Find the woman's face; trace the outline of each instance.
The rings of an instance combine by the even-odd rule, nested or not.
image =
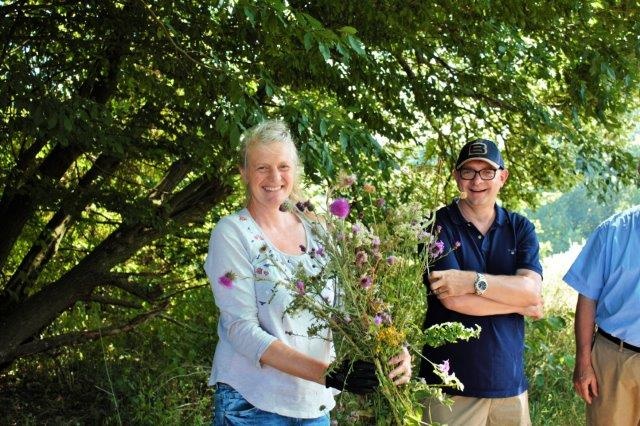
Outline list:
[[[294,154],[289,146],[282,143],[274,142],[274,143],[258,145],[251,148],[247,153],[247,163],[241,174],[247,186],[250,195],[249,206],[253,208],[278,208],[289,196],[293,188],[296,176],[296,167]]]

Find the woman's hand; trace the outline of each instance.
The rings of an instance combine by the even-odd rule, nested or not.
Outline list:
[[[407,383],[411,378],[412,372],[411,357],[407,348],[403,347],[401,353],[396,356],[391,358],[387,364],[397,366],[389,373],[388,377],[392,380],[395,385],[399,385]]]

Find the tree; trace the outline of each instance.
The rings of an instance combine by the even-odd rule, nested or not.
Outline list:
[[[417,1],[311,2],[271,0],[201,1],[136,0],[51,3],[39,0],[20,0],[0,5],[0,109],[1,145],[0,252],[0,364],[8,365],[19,357],[93,339],[99,334],[67,319],[79,315],[88,304],[99,304],[104,316],[102,335],[127,331],[166,308],[175,293],[188,290],[201,275],[198,264],[206,245],[207,225],[239,204],[235,161],[241,132],[264,117],[283,117],[295,131],[310,180],[317,183],[335,179],[340,168],[388,182],[394,169],[407,159],[429,166],[420,174],[403,174],[404,187],[387,189],[410,198],[411,179],[432,179],[442,198],[429,200],[435,204],[455,192],[446,178],[458,148],[469,138],[482,135],[502,142],[514,183],[504,189],[505,204],[535,203],[540,190],[566,188],[585,175],[601,186],[630,182],[634,165],[624,143],[624,113],[638,104],[638,5],[631,1],[601,3],[576,1],[428,2]]]

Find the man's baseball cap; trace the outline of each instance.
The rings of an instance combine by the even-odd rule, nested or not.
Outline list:
[[[476,139],[466,144],[461,150],[455,166],[456,170],[460,169],[464,164],[470,161],[477,160],[485,161],[495,168],[498,169],[504,169],[504,162],[500,152],[494,142],[486,139]]]

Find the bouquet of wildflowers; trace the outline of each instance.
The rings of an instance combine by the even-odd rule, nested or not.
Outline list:
[[[387,377],[392,367],[386,362],[392,357],[399,354],[404,346],[419,357],[423,343],[436,345],[477,336],[479,331],[465,328],[459,324],[447,324],[421,330],[426,310],[426,289],[422,282],[422,276],[437,259],[456,247],[445,250],[443,242],[438,240],[439,230],[433,226],[434,214],[419,205],[408,203],[396,208],[388,208],[384,199],[375,197],[375,188],[369,184],[362,185],[360,195],[354,186],[356,179],[349,176],[343,179],[343,185],[333,190],[328,199],[326,211],[321,213],[308,202],[301,202],[289,207],[314,217],[312,226],[316,239],[322,243],[321,248],[310,250],[300,248],[318,262],[318,275],[309,276],[301,268],[288,285],[297,294],[288,310],[293,313],[303,310],[310,311],[316,320],[308,334],[325,337],[329,328],[336,351],[335,366],[346,360],[362,360],[374,363],[380,383],[379,391],[358,401],[359,409],[354,409],[348,421],[352,423],[403,424],[407,423],[420,424],[422,401],[428,396],[446,400],[440,387],[449,386],[461,388],[462,384],[449,370],[448,361],[432,366],[444,382],[440,386],[427,385],[421,380],[412,380],[406,385],[396,386]],[[329,303],[321,294],[328,280],[333,280],[337,289],[336,301]],[[351,194],[352,200],[345,197],[346,193]]]

